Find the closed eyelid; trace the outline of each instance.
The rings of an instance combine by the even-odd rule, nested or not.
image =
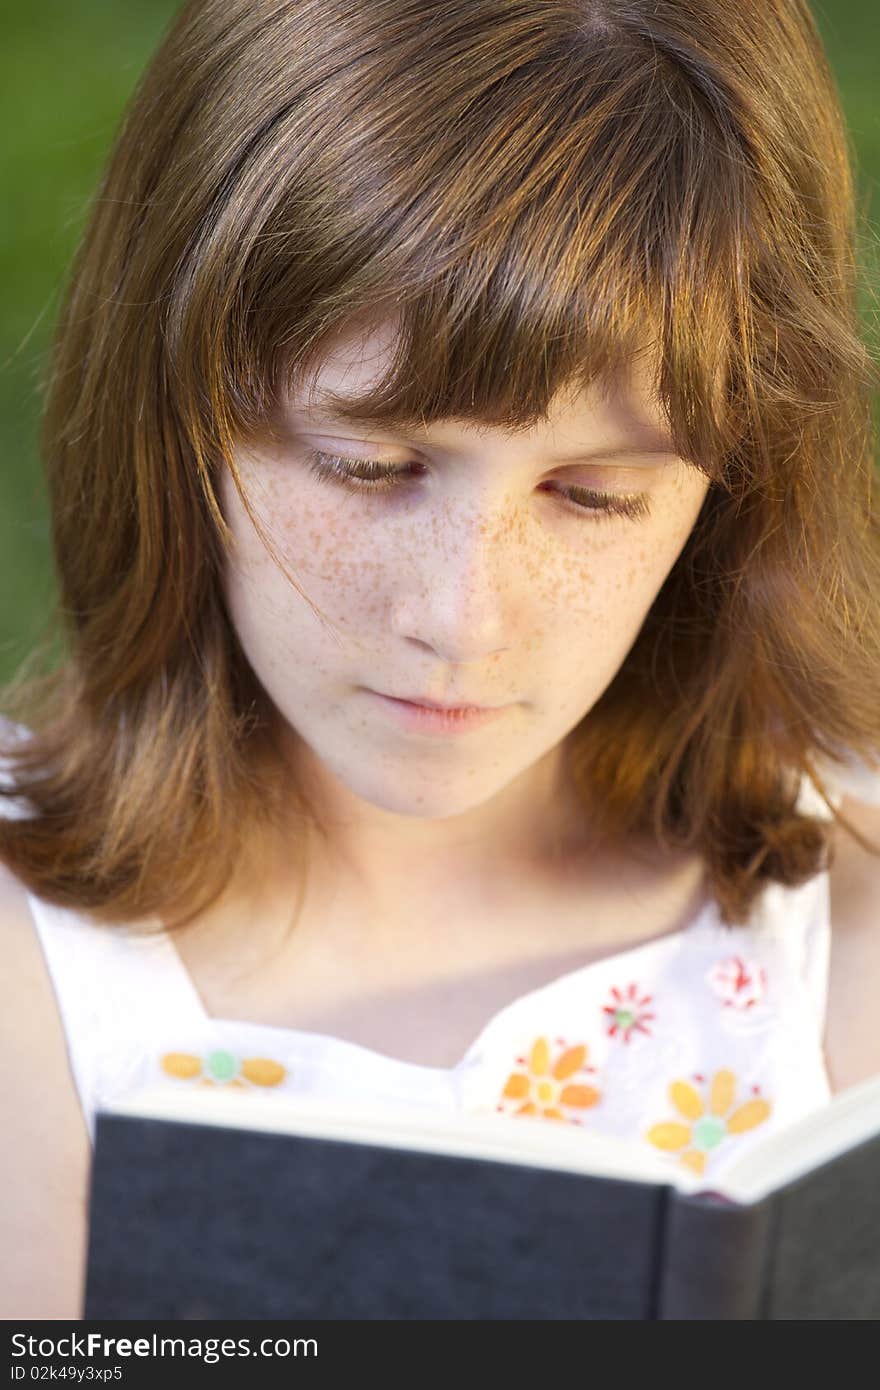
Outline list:
[[[664,442],[659,445],[615,445],[611,447],[600,446],[580,453],[554,456],[548,455],[535,461],[540,466],[562,466],[627,460],[638,466],[649,467],[664,459],[670,462],[679,462],[680,458],[671,443]],[[359,436],[355,437],[305,428],[298,432],[334,441],[339,444],[375,450],[402,448],[432,450],[449,455],[460,452],[449,445],[427,440],[404,440],[402,436],[394,440],[383,441]]]

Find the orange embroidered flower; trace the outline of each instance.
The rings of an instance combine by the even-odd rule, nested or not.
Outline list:
[[[680,1152],[680,1162],[699,1174],[703,1173],[710,1153],[728,1136],[748,1131],[767,1119],[771,1110],[770,1102],[756,1095],[733,1110],[737,1083],[733,1072],[723,1069],[715,1073],[709,1088],[708,1113],[700,1094],[688,1081],[674,1080],[669,1087],[669,1095],[673,1106],[688,1123],[668,1121],[651,1126],[645,1136],[648,1142],[663,1150]],[[704,1078],[697,1076],[696,1080],[702,1082]]]
[[[203,1058],[193,1054],[173,1052],[163,1054],[160,1059],[160,1067],[168,1075],[180,1080],[191,1080],[203,1085],[222,1085],[246,1089],[278,1085],[287,1075],[286,1068],[271,1059],[261,1058],[240,1059],[230,1052],[221,1049],[213,1051]]]
[[[594,1105],[600,1100],[601,1093],[593,1087],[570,1079],[582,1071],[591,1073],[594,1069],[585,1065],[588,1049],[582,1044],[567,1046],[562,1039],[563,1049],[551,1066],[550,1044],[545,1037],[539,1037],[533,1042],[528,1058],[517,1058],[526,1070],[511,1073],[502,1092],[502,1099],[523,1102],[508,1113],[567,1121],[577,1124],[583,1123],[579,1118],[564,1113],[566,1109],[582,1110]],[[504,1104],[499,1104],[498,1110],[504,1111]]]

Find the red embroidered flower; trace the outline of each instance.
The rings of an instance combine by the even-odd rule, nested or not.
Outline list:
[[[629,1042],[632,1032],[637,1030],[651,1036],[651,1031],[646,1025],[646,1021],[655,1019],[655,1014],[645,1010],[644,1006],[651,1002],[652,998],[650,994],[638,997],[636,985],[631,983],[623,994],[614,986],[611,990],[611,996],[614,1002],[603,1007],[603,1011],[609,1018],[608,1035],[613,1037],[620,1031],[625,1043]]]
[[[707,974],[706,979],[714,993],[724,1006],[740,1011],[749,1010],[763,998],[766,987],[766,970],[756,962],[736,955],[728,957],[714,965]]]

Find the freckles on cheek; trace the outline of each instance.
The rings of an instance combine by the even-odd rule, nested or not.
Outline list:
[[[347,514],[346,507],[292,492],[289,488],[270,483],[261,490],[257,515],[268,537],[285,567],[317,609],[340,628],[363,618],[381,596],[383,567],[380,550],[353,512]],[[243,513],[243,523],[250,530],[244,558],[252,579],[262,592],[268,587],[285,608],[307,607],[306,600],[288,583]]]
[[[580,718],[595,704],[617,674],[636,640],[674,558],[668,557],[657,534],[636,540],[631,536],[614,536],[556,567],[557,582],[552,601],[542,604],[543,632],[536,658],[554,674],[554,701],[563,724]]]
[[[597,623],[619,630],[626,629],[629,623],[643,618],[660,588],[668,571],[656,546],[649,541],[636,544],[630,538],[605,547],[591,548],[590,552],[571,560],[559,570],[552,603],[561,618],[587,623],[593,630]]]
[[[304,490],[291,487],[288,482],[282,482],[269,473],[258,489],[251,493],[251,504],[273,546],[289,567],[322,573],[333,561],[340,548],[340,543],[349,544],[353,538],[351,534],[340,535],[350,529],[329,505],[323,505]],[[259,554],[263,549],[255,532],[250,547],[251,554]],[[242,524],[247,524],[246,516],[242,513]]]

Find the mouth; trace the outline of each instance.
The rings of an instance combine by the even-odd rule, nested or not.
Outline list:
[[[383,710],[392,717],[397,725],[415,733],[439,735],[458,734],[471,730],[498,719],[512,709],[514,705],[490,706],[467,705],[447,706],[385,695],[376,691],[368,691],[381,705]]]
[[[420,707],[447,712],[453,712],[467,710],[491,710],[501,708],[484,702],[469,700],[464,700],[448,703],[436,701],[430,698],[418,695],[412,696],[400,696],[387,695],[383,697],[394,699],[400,702]],[[382,691],[374,693],[384,694]]]

